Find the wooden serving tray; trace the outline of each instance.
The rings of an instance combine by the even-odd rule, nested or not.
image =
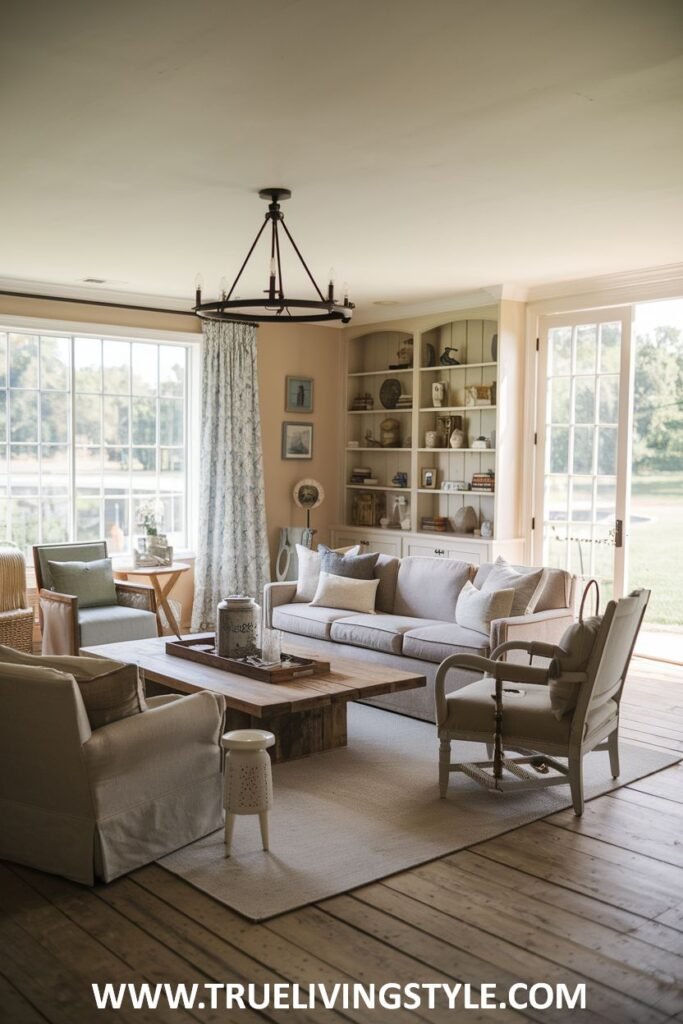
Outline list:
[[[225,671],[247,676],[257,680],[273,684],[288,682],[295,679],[313,675],[329,673],[331,669],[330,662],[314,659],[309,659],[283,652],[284,663],[279,667],[259,667],[238,659],[227,658],[217,654],[215,646],[215,636],[204,636],[187,639],[168,641],[165,648],[167,654],[207,665]]]

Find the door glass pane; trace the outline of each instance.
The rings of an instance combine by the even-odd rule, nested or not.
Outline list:
[[[614,323],[600,324],[600,348],[599,369],[601,373],[618,373],[620,369],[621,347],[621,323]]]
[[[595,419],[595,393],[596,381],[594,377],[578,377],[575,382],[574,417],[574,423],[593,423]]]
[[[553,377],[570,374],[571,368],[572,331],[570,327],[557,327],[550,330],[548,334],[548,374]]]
[[[593,507],[593,476],[584,477],[575,476],[572,479],[571,496],[570,519],[574,522],[590,522],[594,520]]]
[[[614,375],[599,377],[599,419],[601,423],[607,423],[616,424],[618,416],[619,388],[619,377]]]
[[[565,378],[550,379],[548,389],[547,414],[547,422],[555,424],[568,424],[570,420],[570,379],[566,376]]]
[[[548,430],[548,437],[546,446],[547,470],[552,473],[567,473],[569,469],[569,427],[553,427]]]
[[[595,325],[583,325],[576,328],[575,345],[575,373],[580,374],[591,373],[595,371],[597,359],[597,329]]]
[[[576,426],[574,432],[573,472],[580,474],[593,473],[593,456],[594,428],[591,426]]]

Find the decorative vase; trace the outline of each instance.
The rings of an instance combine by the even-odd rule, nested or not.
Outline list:
[[[478,526],[478,517],[475,509],[471,506],[464,506],[455,514],[453,524],[455,533],[473,533]]]
[[[425,435],[425,448],[435,449],[443,447],[443,438],[440,432],[435,430],[427,431]]]
[[[398,420],[393,418],[386,418],[380,424],[381,447],[400,447],[400,425]]]
[[[465,436],[463,431],[460,427],[455,427],[452,432],[449,440],[449,444],[452,449],[459,449],[465,447]]]
[[[484,520],[481,525],[481,534],[482,538],[489,539],[493,537],[493,523],[489,520]]]
[[[251,597],[240,595],[231,595],[220,603],[217,610],[217,625],[216,646],[219,656],[230,658],[242,658],[259,654],[259,630],[261,618],[261,608]]]

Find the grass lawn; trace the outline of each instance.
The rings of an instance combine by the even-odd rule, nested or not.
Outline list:
[[[628,585],[630,589],[644,585],[653,591],[646,617],[645,627],[656,625],[677,626],[683,630],[683,472],[660,473],[633,476],[631,512],[633,516],[647,517],[647,521],[633,523],[630,533],[630,561]]]

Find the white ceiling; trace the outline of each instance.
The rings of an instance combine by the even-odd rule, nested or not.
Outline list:
[[[503,282],[525,285],[678,262],[683,259],[683,3],[679,0],[253,0],[58,0],[4,0],[0,37],[0,278],[73,287],[87,277],[105,278],[109,289],[172,298],[191,297],[194,274],[201,269],[211,291],[223,274],[233,277],[266,211],[255,193],[259,186],[281,184],[294,189],[286,220],[316,275],[325,280],[330,263],[351,283],[352,298],[368,310],[376,301],[432,302],[442,296]],[[240,294],[265,286],[266,254]]]

